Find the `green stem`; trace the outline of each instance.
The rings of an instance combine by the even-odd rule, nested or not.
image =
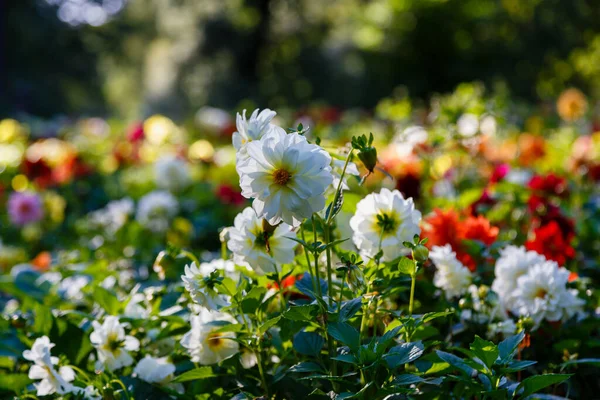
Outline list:
[[[331,307],[333,303],[333,296],[334,298],[333,291],[332,277],[331,254],[331,247],[327,247],[326,252],[327,274],[328,289],[329,305]],[[328,224],[324,228],[324,240],[328,246],[330,242],[330,228]]]
[[[313,285],[313,290],[316,295],[317,293],[317,288],[316,273],[313,273],[311,265],[311,263],[308,250],[304,245],[303,247],[306,258],[306,260],[309,271]],[[306,240],[304,231],[304,227],[305,226],[301,225],[300,230],[302,240],[306,243]]]
[[[340,290],[338,304],[337,310],[338,314],[340,313],[343,296],[343,293],[344,285],[347,273],[347,272],[345,269],[342,278],[342,280]]]
[[[276,263],[274,263],[274,267],[277,278],[276,280],[278,287],[278,296],[280,300],[281,308],[282,313],[285,309],[286,309],[284,296],[283,293],[282,280],[281,282],[279,271],[277,267]]]
[[[314,259],[314,266],[317,284],[317,292],[318,296],[322,299],[321,281],[320,276],[318,262],[318,254],[316,251],[313,253]],[[317,241],[317,235],[316,224],[314,216],[312,218],[313,229],[314,243],[318,242]]]
[[[192,253],[186,250],[184,250],[182,249],[180,253],[181,254],[189,259],[195,263],[199,267],[201,263],[200,262],[198,258]]]
[[[340,196],[343,183],[343,179],[348,165],[352,157],[353,152],[354,148],[351,148],[346,158],[344,166],[342,172],[340,176],[340,180],[336,189],[332,205],[333,203],[334,207],[339,197]],[[328,226],[331,221],[332,217],[332,213],[331,212],[326,222]]]
[[[123,382],[117,379],[114,379],[108,382],[110,383],[108,384],[112,385],[112,383],[117,383],[123,390],[125,394],[126,398],[126,399],[130,399],[129,393],[126,387]]]
[[[265,391],[266,397],[268,399],[270,398],[269,389],[269,388],[263,366],[262,352],[261,347],[259,341],[259,347],[257,353],[257,363],[261,380],[263,387]]]

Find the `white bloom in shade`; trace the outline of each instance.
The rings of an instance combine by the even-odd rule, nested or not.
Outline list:
[[[84,294],[82,290],[88,285],[92,278],[82,275],[74,275],[69,277],[64,278],[60,283],[58,288],[58,292],[62,297],[71,301],[78,304],[82,303],[84,298]]]
[[[29,371],[28,377],[33,380],[40,380],[40,382],[35,384],[38,396],[44,396],[56,393],[61,394],[65,394],[69,392],[72,386],[69,382],[75,380],[75,373],[70,367],[64,366],[60,367],[57,372],[54,367],[58,363],[59,359],[50,355],[50,349],[55,346],[46,335],[35,340],[31,350],[26,350],[22,353],[24,358],[34,363],[31,367]]]
[[[345,164],[345,160],[341,160],[333,158],[331,163],[332,169],[333,181],[329,188],[330,194],[334,194],[340,184],[340,180],[343,169]],[[360,173],[357,166],[354,162],[349,162],[346,168],[343,181],[342,183],[341,190],[350,190],[347,182],[350,175],[357,177],[359,177]]]
[[[84,388],[79,387],[75,386],[72,386],[70,392],[68,393],[72,393],[77,395],[86,400],[99,400],[103,397],[99,394],[97,389],[92,386],[88,386]]]
[[[132,215],[134,211],[134,202],[129,198],[123,198],[123,199],[111,201],[103,208],[95,211],[89,214],[91,223],[105,230],[109,234],[115,234],[127,221],[130,215]]]
[[[233,145],[238,153],[238,162],[244,162],[247,158],[246,146],[249,142],[260,140],[262,137],[271,132],[286,133],[284,129],[271,123],[272,119],[276,116],[276,112],[269,109],[265,109],[259,112],[259,109],[254,110],[249,119],[246,119],[246,111],[244,108],[242,115],[237,112],[236,119],[236,123],[237,131],[233,133],[232,139]]]
[[[144,227],[155,233],[163,233],[168,229],[171,219],[176,216],[179,211],[179,204],[177,200],[172,194],[167,191],[153,191],[140,199],[136,216],[136,220]]]
[[[177,192],[186,188],[191,182],[190,174],[187,163],[183,160],[172,156],[167,156],[159,159],[154,165],[155,181],[157,186],[161,189],[169,190],[171,192]]]
[[[215,282],[211,277],[211,273],[218,269],[225,269],[223,268],[211,268],[207,267],[207,263],[201,263],[199,268],[194,261],[191,265],[186,265],[184,269],[184,275],[180,276],[186,289],[194,301],[202,306],[212,310],[221,308],[229,305],[229,299],[225,296],[218,293],[214,288]],[[230,260],[226,263],[231,263],[233,268],[236,268]]]
[[[471,283],[472,276],[468,268],[463,265],[456,257],[456,253],[452,251],[451,245],[447,245],[443,246],[433,246],[429,256],[436,266],[436,271],[433,282],[435,286],[443,290],[448,300],[462,295],[466,293]]]
[[[391,191],[384,187],[379,193],[371,193],[358,202],[356,213],[350,220],[350,226],[353,231],[353,241],[363,256],[371,258],[378,252],[380,240],[383,253],[382,261],[390,261],[409,252],[402,244],[405,240],[412,242],[414,235],[420,234],[420,227],[421,213],[415,209],[412,198],[404,199],[403,195],[397,190]]]
[[[308,143],[305,137],[296,133],[287,134],[282,131],[272,131],[266,135],[259,141],[254,141],[246,145],[248,160],[243,165],[238,162],[238,170],[243,197],[254,198],[253,206],[258,216],[266,218],[271,225],[276,225],[282,221],[295,227],[301,224],[302,220],[323,209],[325,205],[325,197],[324,193],[333,180],[331,172],[331,156],[319,146]]]
[[[134,360],[128,351],[138,351],[140,344],[137,338],[125,334],[124,324],[120,323],[118,317],[112,316],[108,316],[102,325],[96,321],[92,323],[94,330],[89,337],[92,344],[96,349],[98,353],[98,358],[96,366],[97,370],[102,370],[106,367],[108,370],[113,371],[122,367],[131,365]]]
[[[415,147],[426,142],[429,135],[427,131],[422,126],[410,126],[399,133],[394,137],[391,144],[395,151],[397,156],[401,157],[405,157],[410,155]]]
[[[239,345],[235,340],[235,334],[231,332],[218,332],[222,326],[214,322],[221,321],[236,323],[229,315],[205,309],[201,309],[199,314],[191,317],[191,330],[184,335],[181,341],[181,345],[187,349],[191,357],[191,362],[198,362],[203,365],[209,365],[217,363],[226,359],[236,354],[239,350]]]
[[[437,181],[433,184],[432,190],[434,197],[440,198],[451,199],[455,199],[457,196],[456,190],[451,180],[443,178]]]
[[[275,272],[275,265],[287,264],[293,262],[295,254],[294,249],[298,243],[288,238],[296,238],[296,234],[292,231],[290,226],[284,223],[279,224],[272,232],[266,232],[263,228],[263,220],[258,218],[253,208],[248,207],[235,217],[234,222],[234,226],[229,229],[229,239],[227,243],[228,248],[233,252],[235,262],[240,265],[248,265],[260,273],[268,273]]]
[[[497,293],[501,304],[506,310],[511,310],[514,306],[515,294],[515,290],[517,286],[517,279],[528,272],[533,265],[546,261],[545,257],[533,251],[528,251],[522,246],[519,247],[510,245],[499,251],[500,255],[495,264],[495,279],[492,284],[492,290]]]
[[[256,365],[258,361],[256,353],[253,352],[246,348],[241,351],[240,356],[240,362],[243,368],[248,369],[252,368]]]
[[[131,297],[125,308],[123,315],[128,318],[139,319],[147,318],[150,314],[151,310],[145,305],[145,301],[146,297],[143,293],[134,293]]]
[[[174,374],[176,369],[174,365],[168,361],[167,357],[157,358],[146,355],[143,359],[138,362],[133,372],[134,376],[146,382],[173,388],[176,392],[183,393],[183,385],[170,383],[174,378]]]
[[[488,337],[492,338],[500,333],[503,337],[507,337],[515,334],[517,329],[515,322],[511,319],[507,319],[505,320],[489,324],[488,327]]]
[[[583,300],[577,297],[578,291],[574,289],[568,289],[567,285],[570,273],[567,269],[559,267],[555,261],[545,261],[532,266],[525,275],[520,276],[517,280],[513,311],[516,315],[531,317],[537,326],[544,320],[553,321],[568,320],[582,311]]]
[[[461,115],[456,124],[458,132],[461,136],[466,138],[471,137],[476,134],[479,130],[479,119],[477,115],[468,113]]]

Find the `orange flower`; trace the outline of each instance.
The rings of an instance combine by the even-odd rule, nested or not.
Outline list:
[[[470,216],[461,224],[461,239],[477,240],[482,242],[489,246],[495,242],[499,232],[499,228],[491,225],[489,220],[481,215],[477,216]]]
[[[46,271],[50,266],[52,261],[50,252],[46,251],[41,251],[31,262],[31,264],[36,267],[37,270],[42,271]]]
[[[545,141],[543,137],[534,135],[528,133],[524,133],[519,136],[518,143],[519,154],[518,158],[519,162],[522,166],[529,166],[541,158],[546,154],[546,145]]]
[[[442,246],[446,244],[451,244],[452,248],[455,249],[459,248],[460,244],[459,233],[461,229],[458,213],[452,209],[446,211],[439,209],[435,209],[432,213],[423,220],[422,229],[422,236],[428,238],[427,247],[431,248],[433,246]]]
[[[582,117],[588,109],[588,103],[586,97],[581,91],[575,88],[571,88],[562,92],[557,101],[557,109],[558,113],[562,119],[569,122],[574,121]]]

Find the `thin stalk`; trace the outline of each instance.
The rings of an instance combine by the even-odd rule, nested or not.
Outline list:
[[[190,251],[184,250],[182,249],[180,253],[195,263],[199,267],[201,263],[200,262],[198,258],[192,253]]]
[[[338,304],[337,310],[338,314],[340,313],[343,296],[343,292],[345,280],[347,275],[347,271],[345,269],[344,272],[342,276],[342,280],[340,290]]]
[[[317,276],[312,270],[311,263],[308,250],[307,248],[303,246],[304,251],[306,258],[307,265],[311,276],[311,281],[312,279],[314,293],[317,294],[317,283],[316,276]],[[302,226],[301,224],[300,231],[302,240],[306,243],[306,241],[303,224]]]
[[[285,301],[283,293],[282,280],[281,282],[279,271],[275,262],[274,265],[275,272],[277,276],[277,280],[276,280],[278,287],[278,295],[280,300],[282,313],[286,308],[285,305]]]
[[[328,288],[329,306],[331,307],[333,303],[333,296],[334,298],[333,290],[332,277],[331,254],[331,247],[327,247],[326,252],[327,276]],[[330,243],[330,228],[328,224],[324,228],[324,239],[327,245]]]
[[[266,397],[268,399],[270,398],[269,389],[269,388],[263,366],[262,354],[262,350],[260,347],[260,342],[259,344],[259,348],[257,354],[257,363],[261,380],[261,382],[265,391]]]
[[[340,195],[342,186],[343,184],[343,179],[348,165],[352,156],[353,150],[355,149],[351,148],[346,158],[344,166],[342,172],[340,176],[340,180],[336,189],[335,196],[334,194],[333,204],[335,205]],[[331,212],[327,220],[328,225],[331,221],[332,217],[332,213]]]
[[[320,277],[318,262],[318,255],[316,251],[313,253],[314,259],[314,266],[317,283],[317,293],[322,300],[321,280]],[[316,244],[317,240],[317,235],[316,224],[314,216],[312,217],[313,231],[314,241]]]

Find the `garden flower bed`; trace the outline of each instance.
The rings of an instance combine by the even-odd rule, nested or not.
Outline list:
[[[158,114],[136,123],[92,118],[73,120],[4,119],[0,123],[0,201],[2,205],[0,255],[0,392],[2,396],[125,399],[260,399],[533,398],[597,398],[599,353],[600,134],[587,99],[575,89],[564,92],[554,107],[524,107],[501,96],[486,96],[480,85],[466,84],[422,107],[405,98],[384,98],[372,112],[313,106],[300,111],[259,109],[232,112],[206,107],[182,125]]]

